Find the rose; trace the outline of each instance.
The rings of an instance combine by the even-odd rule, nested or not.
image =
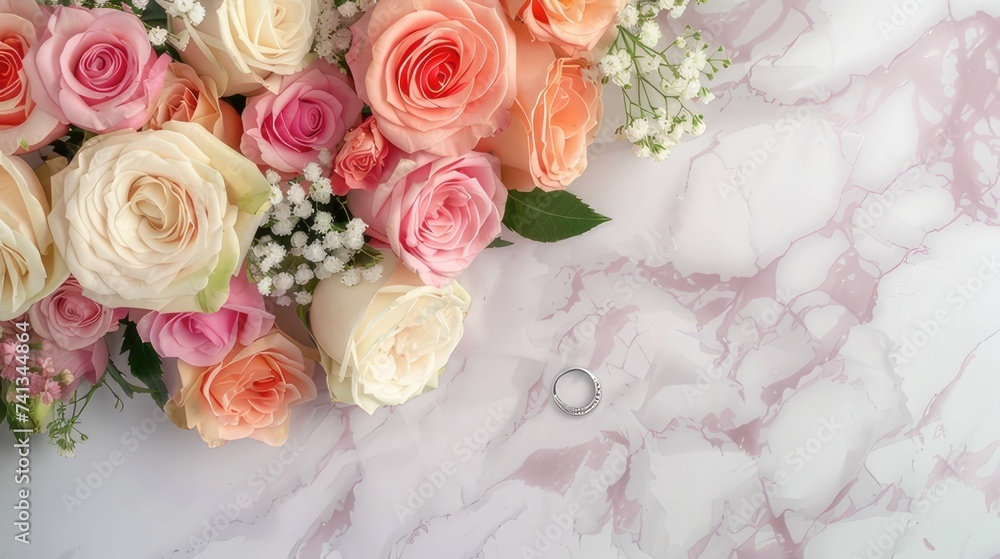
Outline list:
[[[118,10],[98,8],[56,7],[43,34],[26,57],[25,66],[30,79],[32,98],[44,110],[56,116],[62,123],[70,123],[98,133],[124,129],[139,129],[148,121],[152,103],[158,98],[170,60],[168,55],[157,56],[151,46],[143,23],[134,15]]]
[[[36,334],[45,339],[52,341],[65,350],[75,350],[94,344],[110,331],[116,330],[120,319],[127,315],[129,309],[109,309],[84,296],[82,288],[77,280],[71,276],[52,293],[31,306],[28,314],[29,320]]]
[[[594,49],[607,32],[615,23],[617,15],[625,5],[625,0],[504,0],[505,7],[511,18],[518,18],[522,20],[535,38],[558,46],[573,55]]]
[[[437,386],[438,377],[463,334],[463,321],[470,304],[469,294],[455,281],[441,288],[422,285],[420,279],[398,262],[394,256],[387,254],[383,262],[388,275],[376,282],[347,287],[335,278],[321,281],[315,291],[310,313],[310,325],[321,355],[321,362],[326,372],[332,400],[358,405],[371,415],[380,406],[401,404]]]
[[[189,27],[180,19],[174,19],[176,29],[190,31],[190,40],[180,54],[183,61],[196,69],[199,75],[211,77],[220,89],[224,97],[237,94],[254,95],[266,88],[276,91],[281,76],[296,73],[307,65],[314,38],[319,9],[317,0],[200,0],[206,11],[205,19],[195,27]]]
[[[0,209],[0,321],[13,319],[28,310],[30,305],[46,296],[62,284],[69,274],[54,244],[46,219],[49,209],[49,203],[38,179],[27,164],[16,157],[10,158],[0,152],[0,200],[4,201]]]
[[[310,376],[313,364],[305,359],[296,345],[278,331],[274,331],[246,345],[238,343],[218,364],[206,367],[199,367],[180,361],[178,367],[182,385],[180,390],[167,404],[165,411],[175,424],[184,429],[197,428],[202,438],[212,447],[220,446],[230,441],[249,437],[273,446],[281,446],[287,440],[291,407],[312,400],[316,397],[316,388]]]
[[[237,272],[268,206],[271,188],[256,166],[196,124],[168,121],[160,131],[122,132],[98,137],[85,144],[67,168],[52,177],[52,191],[55,202],[49,221],[55,243],[88,297],[108,306],[141,308],[170,312],[216,312],[228,298],[230,278]]]
[[[442,155],[458,155],[472,149],[480,138],[494,135],[508,123],[508,110],[514,99],[516,60],[512,32],[496,0],[470,0],[463,2],[442,2],[435,0],[395,0],[377,3],[359,22],[352,26],[353,42],[346,58],[356,82],[359,96],[370,106],[382,133],[394,144],[410,153],[423,150]]]
[[[423,153],[415,154],[399,162],[388,179],[384,180],[373,193],[358,191],[350,197],[350,206],[370,225],[369,233],[378,240],[387,242],[406,267],[419,274],[426,284],[442,287],[466,268],[482,250],[500,234],[500,227],[508,193],[499,179],[499,161],[493,156],[476,152],[465,155],[456,157],[438,157]]]
[[[247,347],[255,340],[270,331],[274,323],[274,316],[265,310],[263,297],[241,272],[231,279],[229,298],[219,311],[212,313],[160,313],[153,311],[143,316],[136,325],[142,341],[151,343],[158,355],[165,357],[175,357],[193,366],[208,366],[220,362],[237,343]]]
[[[61,348],[58,343],[48,340],[42,341],[42,349],[39,353],[40,359],[51,358],[50,363],[56,375],[65,371],[69,371],[73,378],[69,385],[62,389],[63,399],[68,399],[72,397],[74,391],[82,381],[86,381],[92,385],[97,383],[108,367],[109,361],[109,353],[106,341],[100,339],[89,345],[75,349]]]
[[[45,14],[37,3],[18,0],[0,0],[0,153],[9,154],[21,153],[34,150],[63,135],[68,129],[56,117],[37,106],[30,96],[30,85],[24,65],[24,58],[44,28]]]
[[[231,105],[224,101],[220,100],[215,82],[209,77],[199,77],[192,67],[175,61],[168,68],[164,85],[147,128],[157,130],[162,128],[164,123],[171,120],[197,123],[234,149],[238,149],[243,130],[240,116]]]
[[[511,111],[512,124],[498,136],[483,140],[477,148],[495,154],[502,162],[502,176],[508,188],[529,191],[537,187],[547,191],[563,189],[582,174],[588,165],[587,148],[596,139],[603,113],[601,85],[584,77],[588,63],[579,58],[556,58],[548,45],[534,40],[521,28],[515,27],[519,57],[523,62],[519,69],[517,101]]]
[[[324,61],[318,60],[302,71],[283,78],[277,93],[265,92],[249,99],[242,117],[245,131],[241,144],[241,151],[252,161],[285,173],[300,174],[307,164],[318,161],[322,150],[332,150],[343,138],[348,128],[358,124],[363,106],[350,84],[340,71]]]
[[[343,179],[345,188],[334,193],[338,195],[345,195],[348,189],[374,190],[383,177],[383,172],[390,162],[398,158],[400,154],[400,150],[387,141],[382,134],[374,117],[368,117],[361,125],[347,133],[344,145],[336,157],[334,168],[335,173]]]

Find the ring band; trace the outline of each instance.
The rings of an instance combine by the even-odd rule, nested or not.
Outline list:
[[[578,367],[574,367],[566,370],[559,374],[553,382],[552,389],[552,394],[553,400],[556,404],[564,413],[575,416],[580,416],[588,414],[596,408],[601,399],[602,394],[600,382],[590,371]],[[584,373],[589,376],[594,386],[594,393],[593,398],[590,403],[583,407],[576,407],[567,405],[557,394],[556,389],[559,380],[565,375],[575,371],[579,371]]]

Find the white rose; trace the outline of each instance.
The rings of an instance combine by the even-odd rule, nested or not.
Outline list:
[[[312,58],[310,52],[313,44],[319,9],[317,0],[200,0],[206,11],[205,19],[195,27],[189,27],[180,19],[174,19],[175,30],[179,32],[187,27],[191,38],[181,53],[181,60],[195,68],[199,75],[211,77],[217,84],[224,97],[239,94],[251,96],[266,88],[276,92],[282,75],[292,74],[304,68]]]
[[[0,152],[0,200],[4,201],[0,209],[0,321],[10,320],[24,313],[31,304],[47,296],[66,280],[68,272],[54,245],[46,220],[49,209],[49,204],[38,179],[29,166],[17,157],[9,158]]]
[[[86,143],[66,169],[52,177],[53,208],[49,220],[52,236],[69,269],[91,299],[110,307],[135,307],[170,312],[216,312],[227,299],[230,279],[238,270],[268,206],[270,186],[256,166],[197,124],[171,121],[163,124],[163,130],[136,132],[126,131],[100,136]]]
[[[383,263],[386,273],[380,281],[346,287],[337,276],[324,280],[315,289],[310,315],[310,325],[321,356],[321,362],[326,371],[331,397],[336,401],[355,404],[372,414],[379,406],[400,404],[437,386],[438,377],[463,335],[463,321],[471,302],[469,294],[455,281],[441,288],[425,286],[417,275],[400,265],[395,256],[386,253]]]

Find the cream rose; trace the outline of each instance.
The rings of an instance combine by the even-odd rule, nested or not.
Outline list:
[[[195,27],[188,28],[190,39],[185,49],[180,53],[183,61],[196,69],[199,75],[212,77],[224,97],[236,94],[254,95],[266,88],[276,92],[282,75],[294,74],[308,65],[319,12],[317,0],[200,0],[206,11],[205,19]],[[174,25],[178,33],[187,26],[177,18]]]
[[[24,313],[31,304],[47,296],[64,282],[69,274],[55,247],[46,221],[49,205],[39,181],[29,166],[17,157],[9,158],[0,152],[0,200],[4,200],[0,212],[0,321],[10,320]]]
[[[268,206],[270,187],[255,165],[197,124],[170,121],[163,124],[163,130],[116,133],[98,137],[84,145],[68,167],[52,177],[53,209],[48,222],[56,245],[87,297],[110,307],[134,307],[169,312],[216,312],[227,300],[231,277],[237,272]]]
[[[321,355],[321,362],[326,372],[332,400],[358,405],[371,414],[380,406],[401,404],[437,386],[438,377],[463,334],[463,321],[471,301],[467,291],[454,281],[440,288],[423,285],[420,278],[401,265],[393,255],[386,253],[383,262],[387,274],[379,281],[346,288],[336,277],[322,281],[316,288],[310,314],[310,325]]]

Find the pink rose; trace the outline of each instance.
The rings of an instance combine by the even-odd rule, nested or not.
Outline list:
[[[615,23],[617,15],[625,6],[625,0],[503,0],[509,17],[522,19],[535,38],[555,45],[573,55],[594,49],[609,30]]]
[[[255,286],[248,281],[243,273],[239,273],[230,280],[230,293],[226,302],[219,311],[209,314],[194,312],[168,313],[148,312],[137,322],[137,329],[142,339],[151,344],[158,354],[164,357],[174,357],[195,366],[208,366],[218,363],[237,343],[248,345],[272,328],[275,317],[265,310],[263,298]]]
[[[165,410],[173,422],[183,429],[197,428],[202,438],[213,448],[231,441],[249,437],[277,447],[288,439],[291,407],[312,400],[316,397],[316,388],[311,378],[314,364],[304,358],[300,348],[276,330],[247,345],[237,344],[217,365],[199,367],[180,361],[178,367],[182,385],[180,391],[167,404]]]
[[[44,110],[56,116],[64,123],[70,123],[99,134],[123,129],[139,129],[149,121],[151,105],[159,96],[170,59],[167,55],[157,56],[151,46],[143,23],[134,15],[117,10],[97,8],[56,7],[44,32],[26,58],[25,65],[32,87],[32,99]]]
[[[83,289],[75,278],[70,277],[52,293],[31,306],[28,316],[34,330],[40,337],[52,341],[65,350],[75,350],[94,344],[110,331],[116,330],[120,319],[127,315],[128,309],[109,309],[83,295]]]
[[[400,150],[387,141],[382,134],[374,117],[368,117],[362,124],[348,133],[345,138],[345,143],[335,159],[334,172],[343,179],[346,187],[343,191],[334,191],[338,195],[344,195],[350,189],[374,190],[382,178],[384,170],[389,162],[398,156]]]
[[[243,130],[239,114],[227,102],[220,100],[216,84],[211,78],[198,76],[194,69],[184,63],[174,62],[169,65],[162,90],[149,123],[148,128],[156,130],[162,129],[162,124],[168,121],[192,122],[200,125],[208,131],[234,149],[238,150]]]
[[[109,355],[107,344],[102,338],[90,345],[71,350],[60,347],[54,342],[44,341],[42,349],[39,353],[39,359],[51,358],[51,365],[56,375],[64,371],[69,371],[74,377],[72,382],[62,390],[63,399],[71,397],[78,385],[84,380],[91,384],[96,384],[107,368],[109,361]]]
[[[241,144],[241,151],[253,162],[285,173],[300,174],[307,164],[318,161],[322,149],[333,151],[343,138],[348,129],[359,122],[363,105],[342,72],[322,60],[317,60],[304,70],[283,78],[277,93],[267,92],[249,99],[242,117],[245,132]]]
[[[436,0],[395,0],[391,2],[380,2],[352,27],[353,42],[346,58],[356,82],[359,95],[367,103],[378,120],[381,131],[392,143],[411,153],[424,150],[441,155],[459,155],[472,149],[480,138],[492,136],[508,124],[508,110],[514,101],[516,61],[514,37],[497,0],[440,1]]]
[[[31,151],[43,146],[64,134],[69,129],[54,116],[37,106],[30,96],[30,83],[25,69],[24,58],[43,30],[46,16],[37,3],[23,0],[0,0],[0,152],[9,155]]]
[[[369,233],[377,240],[387,242],[406,267],[418,274],[424,283],[437,287],[446,285],[472,262],[478,254],[498,236],[508,193],[499,177],[499,161],[491,155],[471,151],[468,155],[440,157],[419,153],[400,161],[389,178],[381,183],[374,192],[354,191],[349,199],[351,210],[369,224]]]

